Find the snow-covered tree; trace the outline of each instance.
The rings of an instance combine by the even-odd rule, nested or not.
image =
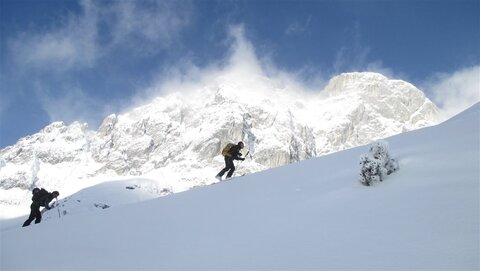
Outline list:
[[[360,174],[360,182],[365,185],[369,186],[372,182],[379,181],[383,181],[385,177],[395,171],[399,169],[398,162],[394,159],[390,158],[388,141],[380,140],[373,142],[370,146],[369,153],[361,155],[360,160],[361,171]]]

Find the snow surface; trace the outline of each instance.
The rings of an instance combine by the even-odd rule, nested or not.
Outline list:
[[[474,107],[439,125],[401,134],[387,139],[392,157],[398,159],[401,168],[385,180],[370,187],[362,186],[358,181],[360,155],[368,151],[368,145],[237,178],[230,181],[150,200],[93,211],[84,210],[54,219],[58,209],[49,210],[51,219],[26,228],[20,227],[25,218],[2,221],[1,240],[1,269],[95,270],[228,269],[286,269],[291,270],[314,269],[393,269],[414,270],[465,269],[476,270],[480,269],[479,226],[480,139],[480,103]],[[96,200],[103,193],[115,191],[120,199],[125,196],[117,190],[131,184],[102,183],[102,193],[93,188],[82,191]],[[131,180],[140,184],[149,180]]]

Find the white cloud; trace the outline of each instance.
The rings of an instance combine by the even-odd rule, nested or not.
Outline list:
[[[113,37],[112,46],[118,46],[128,44],[133,48],[137,48],[141,51],[147,50],[147,51],[164,49],[169,47],[175,41],[182,29],[188,25],[192,11],[192,7],[185,2],[165,1],[117,1],[109,10],[109,14],[115,23],[112,26],[112,33]]]
[[[371,59],[370,55],[371,51],[370,47],[363,44],[361,40],[362,40],[360,24],[356,23],[345,31],[352,37],[352,42],[339,48],[336,54],[333,65],[334,74],[345,72],[373,72],[380,73],[390,78],[398,78],[407,79],[405,74],[395,73],[392,69],[385,66],[382,60]]]
[[[218,76],[230,77],[233,81],[240,81],[255,75],[261,76],[265,74],[264,64],[259,59],[255,52],[254,46],[249,42],[245,36],[245,31],[243,25],[228,26],[228,35],[226,42],[228,43],[229,51],[227,55],[224,59],[219,59],[210,63],[208,66],[200,68],[187,58],[180,59],[177,63],[162,70],[154,83],[156,90],[161,90],[159,93],[169,92],[169,89],[175,89],[174,85],[198,83],[204,83]]]
[[[38,98],[42,107],[48,115],[51,121],[61,120],[68,123],[76,120],[87,122],[94,128],[105,115],[118,111],[128,101],[120,100],[107,101],[95,98],[74,82],[75,78],[71,76],[70,72],[95,67],[103,58],[114,56],[118,50],[136,55],[141,54],[149,54],[167,49],[173,45],[183,29],[189,24],[190,16],[193,12],[191,2],[187,1],[110,1],[106,2],[89,0],[79,0],[80,12],[74,13],[62,14],[62,19],[54,18],[51,25],[28,30],[9,40],[9,52],[20,74],[32,84],[31,90],[36,94],[31,96]]]
[[[369,57],[370,49],[367,47],[363,47],[356,43],[352,47],[348,46],[344,46],[339,49],[333,64],[334,74],[346,72],[374,72],[382,74],[390,78],[399,78],[406,79],[406,75],[402,74],[395,73],[391,68],[385,67],[381,60],[370,60]]]
[[[235,26],[231,26],[229,30],[229,35],[233,39],[231,47],[231,53],[229,57],[228,64],[228,69],[235,72],[240,75],[241,74],[246,75],[246,73],[251,74],[249,75],[256,74],[260,75],[264,73],[263,72],[261,65],[257,56],[255,52],[254,46],[246,39],[245,34],[245,30],[243,25],[239,25]]]
[[[97,34],[96,26],[98,19],[98,11],[94,5],[89,1],[82,1],[81,4],[83,12],[82,16],[69,16],[60,28],[51,29],[51,31],[42,33],[24,33],[10,43],[12,54],[19,67],[32,67],[38,69],[53,70],[67,70],[76,67],[91,66],[96,59],[98,50],[96,42]]]
[[[452,117],[457,114],[478,102],[480,102],[480,66],[465,68],[450,74],[438,74],[434,76],[426,82],[424,88],[429,93],[433,100],[442,111],[446,118]]]
[[[359,45],[355,43],[353,47],[348,46],[344,46],[340,48],[337,52],[333,65],[333,67],[336,72],[343,71],[359,71],[364,69],[367,64],[367,57],[369,53],[369,48],[365,47],[362,48],[358,46]]]
[[[10,41],[11,54],[18,66],[24,68],[34,68],[39,70],[56,71],[67,71],[71,69],[78,69],[94,66],[100,57],[110,54],[115,49],[121,47],[128,47],[129,51],[140,53],[148,53],[162,50],[171,46],[183,28],[188,24],[192,9],[188,2],[162,1],[119,1],[111,3],[97,2],[90,0],[80,0],[81,12],[77,14],[69,14],[61,24],[57,24],[46,31],[35,32],[31,31],[22,34]]]
[[[311,80],[310,85],[301,79],[304,71],[293,72],[280,70],[269,57],[261,56],[257,55],[255,48],[248,38],[243,25],[234,25],[227,28],[228,35],[226,41],[230,50],[224,58],[211,63],[205,67],[199,67],[187,58],[180,59],[176,64],[161,70],[152,86],[138,93],[136,97],[132,98],[133,102],[129,107],[125,107],[126,111],[130,111],[131,109],[150,102],[153,98],[171,93],[180,91],[184,93],[202,89],[206,86],[214,83],[218,78],[221,81],[236,85],[243,86],[239,89],[258,92],[271,90],[262,89],[262,84],[258,84],[264,79],[269,80],[273,84],[282,88],[288,86],[288,89],[304,93],[308,92],[313,93],[311,86],[313,85],[318,86],[323,78],[319,76],[316,80]]]
[[[262,68],[253,46],[245,37],[245,31],[243,25],[237,25],[228,27],[228,37],[226,41],[229,47],[229,51],[226,57],[212,62],[207,67],[198,67],[187,57],[181,58],[174,64],[163,68],[158,74],[154,82],[152,82],[151,87],[137,93],[136,97],[132,98],[133,104],[126,107],[126,112],[137,106],[150,102],[155,97],[179,91],[186,92],[200,89],[205,85],[212,82],[218,77],[226,77],[233,82],[243,82],[255,76],[260,76],[265,73]]]
[[[68,124],[77,121],[83,123],[87,123],[91,129],[96,129],[107,115],[116,112],[121,106],[119,100],[113,98],[108,101],[96,98],[90,94],[78,84],[66,83],[61,83],[52,87],[51,84],[43,82],[42,80],[36,80],[32,82],[31,95],[39,103],[41,108],[46,114],[49,122],[63,121]]]
[[[269,55],[258,56],[254,46],[246,36],[244,25],[238,25],[229,27],[229,34],[232,39],[230,50],[226,67],[220,72],[225,76],[231,75],[231,79],[244,82],[251,81],[254,85],[259,76],[271,79],[280,85],[288,85],[297,90],[302,92],[311,91],[319,86],[324,84],[324,77],[317,71],[313,72],[306,67],[296,71],[287,71],[279,69]],[[315,74],[315,78],[307,81],[304,77],[305,74]]]
[[[66,123],[70,123],[74,121],[86,122],[93,126],[98,124],[99,119],[103,118],[104,114],[101,103],[86,95],[84,91],[78,87],[72,86],[69,87],[63,86],[64,91],[60,94],[52,95],[51,90],[37,82],[35,89],[37,95],[44,110],[48,115],[51,122],[58,121],[62,121]]]

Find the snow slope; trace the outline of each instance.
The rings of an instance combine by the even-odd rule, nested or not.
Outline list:
[[[221,183],[138,203],[109,208],[93,212],[82,212],[25,228],[17,227],[1,227],[1,269],[98,270],[225,269],[280,269],[296,270],[307,269],[393,269],[414,270],[463,269],[478,270],[480,266],[479,230],[480,132],[480,103],[474,107],[439,125],[387,138],[392,156],[400,161],[400,170],[381,182],[369,187],[362,186],[358,181],[360,155],[368,151],[368,145],[254,174]]]

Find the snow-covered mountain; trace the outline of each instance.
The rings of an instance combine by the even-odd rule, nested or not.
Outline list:
[[[107,182],[84,190],[60,201],[60,208],[55,208],[44,214],[45,220],[41,224],[20,228],[25,217],[1,221],[0,269],[5,270],[216,270],[425,270],[478,270],[480,266],[480,204],[480,103],[465,112],[441,124],[388,138],[391,156],[399,161],[400,169],[381,182],[367,188],[359,183],[359,157],[368,151],[368,145],[237,178],[230,181],[133,204],[135,194],[144,199],[151,197],[135,187],[148,185],[149,181],[133,177],[129,180]],[[77,208],[83,203],[97,202],[97,211],[91,212]]]
[[[178,192],[217,181],[212,177],[224,166],[220,151],[227,142],[245,141],[251,156],[238,169],[239,174],[255,172],[365,144],[378,139],[438,123],[438,110],[421,91],[407,82],[389,79],[382,75],[374,73],[348,73],[333,77],[323,91],[314,93],[300,93],[294,84],[261,76],[251,76],[247,79],[237,80],[235,74],[226,73],[193,90],[176,92],[155,99],[150,103],[133,109],[123,114],[107,116],[97,131],[89,129],[86,124],[76,122],[69,125],[59,122],[52,123],[37,134],[20,139],[16,145],[0,150],[0,197],[2,206],[28,204],[31,189],[35,186],[58,190],[67,195],[107,179],[137,176],[157,180],[157,186],[151,191]]]

